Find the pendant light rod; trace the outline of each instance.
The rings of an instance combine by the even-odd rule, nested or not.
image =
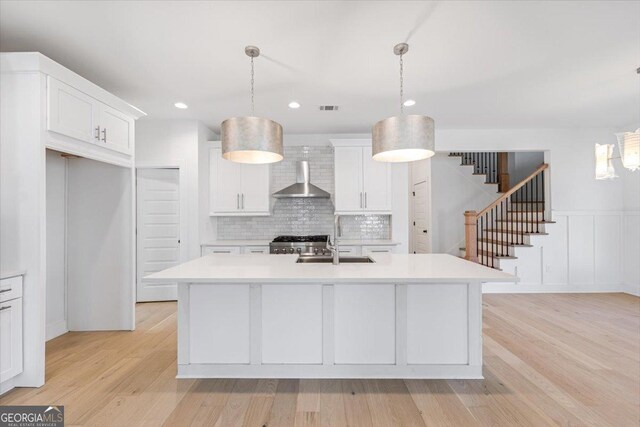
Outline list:
[[[255,116],[254,91],[254,58],[260,56],[260,51],[258,47],[254,46],[245,46],[245,54],[251,58],[250,85],[250,90],[251,112],[251,116]]]
[[[399,56],[400,70],[400,111],[402,116],[404,113],[404,102],[403,97],[404,99],[403,82],[403,56],[409,49],[409,45],[406,43],[401,43],[394,46],[394,53]]]

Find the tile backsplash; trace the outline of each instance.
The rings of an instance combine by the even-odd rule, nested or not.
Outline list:
[[[271,239],[278,235],[333,234],[334,205],[331,199],[298,198],[286,199],[271,198],[272,215],[260,217],[217,217],[217,240],[236,239]],[[297,161],[305,160],[309,161],[311,182],[334,195],[334,165],[333,148],[329,146],[285,146],[284,160],[271,166],[271,175],[270,192],[273,193],[295,182]],[[390,215],[357,215],[355,216],[341,216],[342,239],[390,239]]]

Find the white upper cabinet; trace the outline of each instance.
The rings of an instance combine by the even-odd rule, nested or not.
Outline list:
[[[47,130],[82,141],[92,143],[105,148],[127,154],[131,154],[133,150],[134,128],[134,119],[129,116],[70,86],[52,77],[48,77],[48,112]]]
[[[100,142],[107,148],[126,153],[130,153],[133,147],[134,131],[133,120],[126,115],[115,109],[100,103],[99,125],[100,123]]]
[[[96,142],[100,139],[98,132],[94,125],[97,121],[98,111],[98,102],[94,99],[80,91],[55,79],[48,78],[48,130],[56,132],[86,142]]]
[[[371,156],[372,151],[370,145],[364,146],[342,146],[335,146],[335,200],[336,214],[359,214],[366,213],[391,214],[392,209],[391,184],[391,166],[387,163],[374,161]]]
[[[336,213],[342,212],[361,211],[364,205],[364,198],[362,180],[362,147],[341,147],[335,149],[335,159],[334,163],[335,173],[335,201]]]
[[[269,173],[269,165],[243,164],[229,161],[221,157],[221,148],[212,148],[210,152],[210,216],[261,216],[270,214]]]

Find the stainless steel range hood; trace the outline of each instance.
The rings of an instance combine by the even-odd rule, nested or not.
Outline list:
[[[310,183],[310,178],[309,165],[307,161],[299,161],[296,166],[296,183],[293,184],[273,194],[274,198],[329,198],[331,194]]]

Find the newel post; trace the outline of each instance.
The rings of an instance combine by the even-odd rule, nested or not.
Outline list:
[[[474,262],[478,263],[477,232],[477,211],[465,211],[464,215],[465,217],[465,246],[466,250],[465,259]]]

